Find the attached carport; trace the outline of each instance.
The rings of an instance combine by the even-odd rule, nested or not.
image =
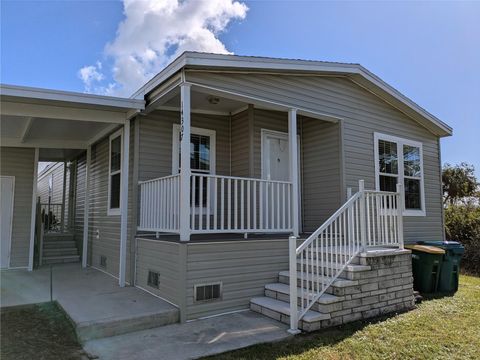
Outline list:
[[[2,222],[2,241],[2,250],[8,249],[8,259],[3,260],[2,267],[33,269],[35,225],[36,186],[39,161],[69,161],[85,151],[87,159],[87,168],[82,259],[82,265],[86,267],[86,257],[88,232],[89,168],[91,160],[91,146],[118,128],[124,127],[123,154],[129,154],[130,119],[144,109],[144,100],[120,98],[62,91],[6,85],[0,85],[0,122],[1,170],[2,182],[12,181],[20,186],[14,186],[11,210],[11,223]],[[122,205],[125,200],[121,217],[120,260],[120,286],[125,284],[125,271],[127,224],[126,202],[128,198],[128,156],[124,156],[122,166]],[[2,213],[9,211],[8,203],[2,203]],[[7,218],[4,213],[0,218]],[[31,198],[27,204],[26,197]]]

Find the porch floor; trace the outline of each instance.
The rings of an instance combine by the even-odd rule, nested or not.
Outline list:
[[[179,317],[179,312],[176,307],[135,287],[119,287],[116,279],[93,268],[82,269],[80,264],[62,264],[53,266],[53,299],[59,303],[71,319],[81,340],[110,336],[160,326],[177,322]],[[1,271],[1,307],[15,306],[50,301],[50,267],[43,267],[32,272],[21,270]]]
[[[256,240],[272,240],[285,239],[287,242],[290,235],[288,234],[277,233],[275,234],[248,234],[248,236],[245,240],[244,234],[232,233],[218,233],[216,234],[192,234],[190,238],[190,243],[194,242],[229,241]],[[137,234],[136,237],[142,239],[159,240],[175,242],[180,242],[180,238],[178,234],[160,234],[157,239],[155,234],[144,234]],[[306,239],[310,234],[304,233],[299,235],[298,240]]]

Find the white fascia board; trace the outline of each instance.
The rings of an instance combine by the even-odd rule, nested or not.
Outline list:
[[[47,89],[21,86],[4,84],[0,84],[0,96],[6,96],[31,99],[57,101],[84,104],[113,107],[121,109],[130,109],[143,110],[145,106],[144,100],[115,97],[91,94]]]
[[[54,140],[50,139],[36,140],[33,139],[22,142],[20,138],[5,138],[0,138],[0,143],[2,147],[15,147],[38,148],[50,148],[57,149],[55,148],[76,149],[86,149],[88,144],[84,141],[68,140]]]

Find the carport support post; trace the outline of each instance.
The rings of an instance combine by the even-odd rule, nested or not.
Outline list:
[[[180,241],[190,241],[190,180],[191,176],[190,161],[190,139],[191,135],[190,122],[190,96],[191,84],[182,83],[181,86],[181,104],[180,108],[181,112],[181,125],[180,132],[181,148],[180,187],[180,204],[179,209]]]
[[[128,209],[129,165],[130,124],[129,118],[124,125],[123,140],[123,151],[121,171],[121,191],[120,202],[121,216],[120,239],[120,248],[119,271],[119,286],[124,288],[126,281],[126,260],[127,236],[128,214]]]
[[[85,185],[84,208],[83,233],[82,256],[82,267],[85,268],[87,267],[88,248],[89,222],[89,202],[90,198],[89,194],[90,182],[91,158],[91,146],[87,147],[86,157],[85,180]]]
[[[298,156],[297,133],[297,109],[289,109],[288,114],[288,127],[289,143],[290,177],[292,184],[292,204],[291,202],[292,210],[292,230],[293,236],[298,237],[299,235],[299,201],[298,196],[299,192],[298,177]]]
[[[38,168],[39,152],[39,148],[35,148],[34,159],[33,179],[32,190],[31,218],[30,240],[29,249],[29,255],[28,270],[31,271],[33,270],[34,256],[35,228],[36,230],[36,214],[37,204],[36,206],[37,198],[37,188]]]

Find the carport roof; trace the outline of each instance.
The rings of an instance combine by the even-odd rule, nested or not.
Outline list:
[[[47,149],[84,149],[105,136],[117,127],[122,125],[133,116],[145,108],[145,102],[140,99],[130,99],[81,93],[1,84],[0,89],[0,97],[1,103],[0,114],[1,136],[1,146],[28,147],[35,147]]]

